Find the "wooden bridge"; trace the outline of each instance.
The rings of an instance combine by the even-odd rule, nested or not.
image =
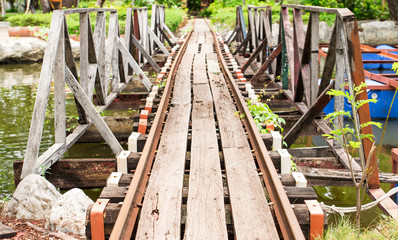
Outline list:
[[[45,55],[28,144],[21,175],[21,162],[15,164],[17,182],[28,174],[41,172],[51,166],[49,178],[59,188],[84,187],[104,187],[100,197],[87,214],[87,237],[94,239],[153,239],[278,239],[302,239],[321,234],[326,219],[316,200],[317,196],[312,187],[319,185],[352,185],[345,167],[360,171],[362,167],[344,153],[343,148],[331,140],[326,140],[328,146],[291,149],[282,149],[282,135],[276,131],[261,135],[245,101],[249,99],[254,103],[269,99],[268,105],[286,120],[286,134],[283,139],[290,147],[301,133],[316,135],[331,132],[330,127],[318,117],[331,98],[324,93],[330,88],[339,88],[346,79],[351,87],[364,81],[364,72],[355,17],[349,10],[290,5],[282,5],[278,45],[273,45],[269,8],[249,7],[249,28],[247,33],[242,8],[237,7],[237,28],[226,42],[212,31],[205,20],[195,20],[194,30],[177,40],[164,23],[164,6],[153,6],[150,28],[146,8],[128,10],[126,18],[126,31],[124,39],[119,36],[116,10],[109,9],[58,10],[54,12],[47,50]],[[139,95],[138,102],[140,111],[131,123],[134,132],[123,136],[116,134],[99,112],[125,101],[137,103],[133,94],[122,93],[134,76],[142,82],[148,92]],[[88,160],[61,159],[63,154],[78,141],[93,123],[114,154],[116,158]],[[52,80],[54,80],[55,116],[55,144],[39,156],[40,142]],[[319,72],[319,12],[334,14],[336,19],[323,70]],[[80,75],[71,53],[65,14],[80,14]],[[79,117],[79,126],[70,134],[66,135],[65,82],[73,92]],[[369,180],[369,194],[377,199],[384,193],[380,188],[380,181],[394,183],[398,181],[395,175],[374,171]],[[380,207],[388,214],[397,219],[397,205],[389,198],[380,203]],[[311,12],[306,37],[301,16],[303,11]],[[365,108],[358,116],[360,123],[370,120],[369,110]],[[290,172],[292,156],[303,174]],[[158,74],[156,79],[149,78],[143,70],[150,67]],[[96,14],[95,29],[92,33],[90,17],[91,12]],[[364,141],[364,155],[368,158],[371,143]],[[342,99],[335,99],[335,110],[342,109]],[[233,55],[227,46],[237,41],[237,47]],[[290,27],[289,9],[293,9],[293,28]],[[153,56],[160,55],[168,61],[157,62]],[[119,141],[128,142],[128,151],[123,148]],[[377,169],[376,158],[372,156],[372,166]],[[334,168],[333,180],[329,168]],[[335,80],[331,81],[335,67]],[[264,82],[269,88],[262,89]],[[364,132],[372,133],[370,127]],[[262,90],[261,99],[257,94]]]

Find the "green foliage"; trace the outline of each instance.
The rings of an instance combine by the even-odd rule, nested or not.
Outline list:
[[[383,0],[302,0],[299,4],[318,6],[333,8],[349,8],[356,16],[357,20],[372,19],[389,19],[389,12],[387,8],[383,6]]]
[[[375,240],[394,239],[398,239],[398,222],[391,218],[385,217],[373,227],[359,230],[352,225],[348,218],[341,218],[341,220],[335,224],[330,225],[325,232],[323,239],[326,240],[344,239],[347,240],[366,240],[370,239]],[[322,238],[317,238],[319,240]]]
[[[45,27],[49,28],[51,23],[52,13],[48,13],[44,14],[40,13],[34,14],[21,14],[13,15],[7,18],[7,21],[10,21],[11,26],[36,26]],[[123,34],[125,30],[125,25],[127,8],[131,7],[130,2],[126,2],[118,0],[113,1],[106,1],[103,7],[108,8],[116,9],[118,11],[118,15],[119,29],[121,34]],[[166,17],[165,21],[167,26],[169,27],[171,31],[176,31],[181,23],[184,19],[187,13],[182,9],[174,7],[172,8],[166,8]],[[70,34],[79,34],[79,14],[70,14],[66,16],[68,28]],[[77,8],[96,8],[95,1],[80,1]],[[92,28],[94,29],[96,18],[95,14],[90,14],[90,20]],[[150,19],[151,13],[149,10],[148,13],[149,21]],[[109,11],[106,16],[109,20]],[[108,22],[107,25],[108,28]]]
[[[183,2],[184,1],[176,0],[159,0],[155,1],[159,4],[161,4],[167,6],[169,8],[178,8],[182,6]]]
[[[166,8],[165,16],[165,22],[166,24],[169,28],[173,32],[177,30],[179,26],[184,20],[184,18],[186,18],[186,11],[180,8],[173,7],[171,8]]]
[[[381,123],[377,122],[370,121],[362,124],[352,129],[348,124],[344,125],[345,124],[340,121],[340,117],[346,117],[355,123],[354,119],[351,117],[355,114],[357,114],[358,109],[366,104],[378,102],[375,99],[359,100],[356,99],[359,94],[366,90],[366,83],[362,83],[358,86],[354,86],[352,96],[349,92],[340,90],[332,89],[327,92],[328,95],[335,96],[340,96],[344,97],[353,105],[353,109],[354,113],[352,114],[348,111],[342,110],[336,111],[329,114],[323,119],[328,120],[333,124],[334,129],[328,134],[324,134],[325,137],[336,140],[343,146],[347,149],[347,147],[351,147],[352,151],[354,151],[360,148],[362,143],[362,139],[367,138],[373,142],[374,135],[370,134],[362,134],[360,130],[366,127],[371,126],[375,126],[381,128]],[[336,125],[335,121],[336,117],[339,120]]]
[[[262,126],[265,124],[270,123],[274,124],[275,128],[279,128],[283,133],[283,129],[282,124],[286,124],[285,120],[274,113],[272,111],[266,103],[254,103],[248,99],[247,104],[250,112],[258,128],[261,133],[266,133],[270,131]]]
[[[34,26],[49,27],[51,21],[52,13],[48,13],[44,14],[40,13],[35,13],[37,14],[19,14],[11,16],[7,18],[7,21],[9,21],[11,26]]]

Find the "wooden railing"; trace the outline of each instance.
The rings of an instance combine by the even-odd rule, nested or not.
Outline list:
[[[245,54],[247,44],[250,44],[248,49],[253,49],[249,58],[242,66],[242,73],[254,62],[262,64],[250,81],[256,81],[268,70],[268,76],[273,80],[282,79],[278,84],[284,91],[285,95],[292,100],[303,115],[284,137],[284,141],[290,146],[305,127],[314,122],[322,133],[330,133],[331,129],[321,120],[315,119],[332,98],[326,94],[327,90],[332,88],[339,89],[344,91],[343,84],[348,82],[349,90],[353,94],[353,86],[358,86],[365,81],[363,64],[357,22],[353,13],[347,8],[342,9],[295,5],[281,5],[278,45],[274,46],[268,44],[272,39],[272,34],[266,34],[267,22],[264,18],[265,36],[258,45],[251,40],[259,37],[248,33],[244,39],[237,36],[245,36],[244,27],[237,26],[235,35],[229,39],[228,44],[235,40],[240,44],[235,52],[237,54]],[[363,154],[363,159],[369,160],[372,171],[368,179],[369,193],[372,198],[380,198],[384,193],[380,186],[376,154],[369,156],[372,142],[366,138],[362,141],[362,148],[359,154]],[[319,42],[319,13],[335,15],[335,21],[327,52],[321,52],[326,56],[322,70],[319,59],[321,48]],[[332,140],[326,138],[326,141],[343,165],[361,171],[361,166],[344,153],[342,147]],[[389,198],[380,202],[380,206],[388,215],[398,218],[398,207]],[[371,120],[368,103],[354,115],[358,126]],[[344,97],[335,97],[334,110],[338,111],[344,109]],[[251,11],[249,7],[249,28],[256,29],[261,25],[251,17]],[[305,12],[310,14],[307,31],[305,31],[302,16]],[[244,23],[243,14],[238,6],[237,11],[237,23]],[[259,54],[265,50],[270,51],[265,61],[258,59]],[[357,96],[358,101],[367,99],[367,94],[365,90]],[[362,134],[373,134],[370,126],[361,129]],[[276,68],[272,65],[276,63]]]
[[[93,122],[114,154],[118,155],[123,149],[102,118],[100,114],[117,96],[125,87],[131,78],[130,74],[138,75],[146,88],[150,90],[152,84],[139,66],[140,60],[133,57],[127,46],[132,42],[142,56],[159,72],[159,68],[148,53],[150,51],[148,42],[153,41],[157,42],[157,46],[168,56],[168,52],[159,39],[148,26],[147,14],[142,13],[139,19],[141,28],[140,34],[141,38],[131,40],[133,35],[131,31],[134,27],[132,19],[132,9],[128,9],[126,24],[126,41],[119,38],[118,12],[113,9],[71,9],[67,10],[57,10],[53,12],[48,42],[43,62],[38,89],[28,140],[21,177],[25,178],[28,174],[41,172],[48,168],[62,156],[84,133]],[[39,151],[50,91],[51,82],[54,81],[54,96],[55,144],[39,156]],[[69,40],[68,27],[65,14],[79,14],[80,22],[80,71],[79,73],[72,53],[71,44]],[[65,82],[74,94],[79,120],[79,124],[72,133],[66,136],[65,89]],[[90,22],[90,14],[96,14],[96,23],[93,31]],[[126,70],[128,65],[132,69],[129,74]],[[155,46],[150,49],[155,52]],[[109,12],[109,19],[105,16]],[[107,20],[109,28],[106,30]],[[92,101],[95,94],[95,103]]]

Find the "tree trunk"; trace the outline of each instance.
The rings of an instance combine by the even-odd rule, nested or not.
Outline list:
[[[51,6],[49,2],[49,0],[40,0],[41,5],[43,10],[43,13],[46,13],[51,11],[52,10]]]
[[[1,2],[1,7],[2,11],[1,12],[3,18],[5,15],[5,0],[0,0]]]
[[[387,0],[387,4],[389,9],[391,21],[392,20],[398,21],[398,1],[396,0]]]
[[[102,8],[102,7],[105,2],[105,0],[97,0],[96,5],[101,8]]]

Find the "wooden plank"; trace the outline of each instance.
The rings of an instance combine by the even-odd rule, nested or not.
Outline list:
[[[119,64],[118,57],[118,46],[117,42],[118,32],[118,17],[117,13],[112,13],[109,18],[109,22],[108,37],[106,43],[106,62],[105,75],[108,79],[112,74],[112,83],[111,88],[112,92],[116,91],[118,90],[121,79],[125,79],[124,73],[123,71],[123,75],[119,75],[119,69],[123,69],[123,64]]]
[[[312,122],[330,101],[333,97],[334,96],[328,95],[326,93],[327,91],[334,87],[334,81],[331,82],[331,83],[318,98],[316,102],[308,109],[292,128],[285,136],[284,139],[285,143],[290,147],[299,136],[301,131],[306,128],[305,127],[305,126],[311,124]]]
[[[180,104],[170,108],[156,157],[147,188],[138,226],[136,237],[138,239],[159,239],[163,238],[172,239],[180,239],[181,229],[180,231],[182,194],[185,159],[191,104]]]
[[[336,63],[335,84],[335,89],[342,90],[340,91],[345,91],[343,84],[345,83],[345,61],[343,51],[343,42],[341,38],[345,36],[342,36],[341,31],[337,31],[336,44]],[[334,111],[337,111],[344,110],[344,96],[335,96],[334,105]],[[339,116],[334,119],[334,124],[337,126],[341,126],[339,125],[344,124],[344,118],[343,116]],[[337,29],[339,29],[343,27],[342,23],[340,19],[337,19],[335,23],[337,25]]]
[[[257,47],[257,40],[256,31],[254,23],[253,15],[252,10],[252,8],[248,8],[248,20],[249,30],[251,33],[251,44],[250,48],[252,49],[256,49]]]
[[[170,54],[167,50],[163,44],[160,40],[149,27],[149,25],[147,29],[150,36],[152,40],[154,40],[157,45],[166,56],[168,57]]]
[[[204,43],[206,44],[202,44],[201,51],[200,53],[204,54],[213,53],[214,50],[213,45],[214,44]]]
[[[203,73],[207,72],[206,71],[205,54],[203,53],[199,54],[196,54],[194,59],[193,72],[193,82],[194,84],[201,83],[208,83],[207,75]]]
[[[313,12],[310,13],[311,23],[311,56],[310,85],[310,93],[311,99],[308,106],[310,106],[316,101],[318,88],[319,70],[319,60],[318,62],[319,55],[318,50],[319,52],[319,13]],[[336,84],[338,84],[337,81]]]
[[[390,198],[386,198],[385,200],[381,201],[378,205],[386,214],[390,216],[396,220],[398,220],[398,207],[396,203]],[[369,189],[369,195],[375,200],[385,195],[385,192],[380,188],[376,188],[374,189]]]
[[[132,42],[135,46],[135,47],[139,49],[139,50],[143,56],[155,70],[158,74],[160,72],[160,68],[157,63],[156,63],[145,49],[139,42],[135,37],[133,34],[131,37]]]
[[[149,91],[151,90],[152,84],[147,77],[140,67],[139,67],[137,63],[128,51],[126,47],[120,38],[117,38],[119,49],[123,55],[125,59],[127,59],[128,64],[133,68],[135,73],[139,76],[144,85],[147,89]]]
[[[105,57],[106,51],[105,53],[106,30],[106,16],[104,12],[98,12],[96,22],[93,39],[94,42],[95,52],[98,70],[98,78],[95,85],[96,93],[99,103],[105,104],[105,100],[108,92],[108,88],[107,81],[105,78],[105,63],[106,65]]]
[[[67,68],[66,75],[66,81],[68,85],[80,103],[99,131],[105,140],[109,145],[115,155],[118,155],[123,149],[107,125],[101,117],[101,116],[92,103],[70,71]]]
[[[39,152],[39,150],[46,112],[52,79],[56,56],[58,49],[60,35],[63,34],[61,30],[64,23],[64,18],[62,12],[55,11],[53,14],[50,29],[49,41],[48,42],[43,60],[43,65],[44,67],[41,72],[38,88],[38,95],[37,93],[29,134],[26,152],[24,159],[24,164],[21,176],[23,178],[31,173],[35,171],[36,162]]]
[[[219,190],[224,188],[223,187],[216,130],[213,114],[213,105],[211,92],[208,84],[193,85],[194,98],[192,114],[192,136],[191,155],[189,185],[187,205],[187,213],[185,234],[184,239],[227,239],[227,232],[225,219],[224,200],[224,192]]]
[[[250,239],[279,239],[278,234],[260,181],[258,175],[250,147],[239,117],[235,115],[236,109],[225,82],[222,76],[216,58],[215,54],[207,55],[208,70],[220,132],[228,185],[233,216],[235,235],[238,240],[243,238]]]
[[[174,104],[187,104],[191,102],[191,71],[194,55],[186,52],[185,53],[178,68],[178,71],[175,77],[174,89],[173,94],[173,98],[171,99],[171,103]],[[189,49],[193,45],[197,45],[195,44],[191,44],[193,41],[192,37],[191,40],[188,44],[187,48]],[[175,90],[178,89],[177,91]]]
[[[55,124],[54,129],[55,139],[55,143],[65,144],[66,140],[66,123],[65,94],[65,47],[64,34],[62,34],[64,31],[64,24],[61,24],[61,33],[58,40],[58,44],[55,61],[54,70],[54,120]],[[62,22],[64,22],[64,16],[62,16]]]
[[[346,67],[347,71],[347,76],[349,83],[356,86],[360,86],[360,84],[365,82],[364,69],[362,59],[357,21],[354,18],[344,22],[344,27],[340,31],[345,30],[343,40],[347,39],[346,44],[343,43],[344,53],[347,63],[351,64]],[[374,151],[372,156],[369,156],[373,143],[370,139],[364,138],[362,141],[362,148],[364,156],[364,161],[371,160],[369,167],[372,171],[369,177],[368,182],[369,188],[380,188],[380,185],[378,173],[378,167],[376,154]],[[359,126],[372,120],[371,119],[369,108],[369,104],[365,104],[357,110],[360,120],[356,119],[356,125]],[[367,126],[360,129],[361,134],[367,135],[368,134],[373,134],[372,126]],[[356,96],[357,100],[368,100],[367,91],[363,91]],[[349,93],[353,94],[352,88]]]
[[[270,64],[272,64],[273,60],[281,53],[281,50],[282,48],[280,43],[277,47],[267,59],[264,63],[252,78],[251,81],[256,82],[261,76],[263,74]]]
[[[11,238],[17,234],[17,232],[10,227],[2,224],[0,222],[0,237],[1,239],[6,238]]]
[[[293,40],[293,36],[292,31],[290,28],[290,26],[289,13],[287,8],[281,8],[281,16],[283,20],[283,27],[285,39],[287,55],[288,60],[288,64],[290,71],[290,77],[291,75],[290,81],[292,89],[293,96],[295,96],[295,88],[294,81],[295,77],[294,72],[294,65]]]
[[[88,37],[88,32],[91,27],[90,25],[89,27],[89,17],[88,13],[84,12],[85,13],[80,13],[79,18],[80,23],[79,27],[80,33],[80,82],[83,89],[87,94],[88,91],[89,61]]]

